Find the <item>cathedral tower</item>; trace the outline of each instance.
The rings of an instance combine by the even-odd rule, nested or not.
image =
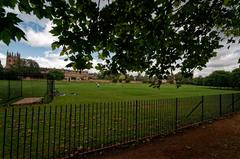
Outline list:
[[[20,54],[19,53],[15,54],[8,52],[7,53],[6,63],[6,67],[7,69],[12,68],[10,67],[16,63],[16,62],[20,62]]]

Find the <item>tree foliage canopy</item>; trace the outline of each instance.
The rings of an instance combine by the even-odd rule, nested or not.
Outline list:
[[[3,67],[1,63],[1,60],[0,62],[0,72],[3,72]]]
[[[5,71],[9,72],[27,74],[36,74],[40,73],[40,68],[38,64],[38,63],[33,60],[27,59],[21,59],[20,61],[16,61],[13,65],[12,64],[10,68]]]
[[[236,42],[233,37],[237,35],[237,32],[240,28],[239,20],[240,16],[240,0],[144,0],[140,1],[136,0],[113,0],[101,7],[102,0],[95,1],[89,0],[80,1],[78,0],[38,0],[34,1],[18,0],[0,2],[0,23],[5,25],[0,25],[0,39],[8,44],[11,39],[21,39],[25,34],[20,30],[16,26],[20,21],[15,14],[7,13],[4,7],[9,7],[13,8],[18,5],[19,10],[28,13],[32,12],[40,18],[45,17],[51,19],[55,25],[51,31],[52,34],[58,37],[58,40],[52,44],[53,49],[63,47],[61,55],[67,54],[69,62],[68,66],[77,69],[88,69],[92,67],[93,54],[97,53],[99,58],[104,60],[104,64],[98,64],[98,69],[114,74],[122,73],[125,74],[129,71],[145,72],[150,77],[156,77],[155,85],[159,86],[162,79],[166,79],[174,69],[180,69],[185,74],[191,73],[196,68],[200,69],[205,66],[209,59],[217,54],[213,51],[221,47],[220,43],[227,35],[228,43]]]
[[[224,87],[230,87],[232,86],[231,73],[229,72],[218,70],[220,71],[215,71],[208,76],[205,80],[205,84],[209,86]]]
[[[56,70],[52,70],[48,73],[48,77],[49,79],[58,80],[63,80],[64,78],[64,73],[62,71]]]
[[[232,84],[235,88],[236,87],[240,88],[240,68],[236,68],[238,69],[234,69],[232,72]]]

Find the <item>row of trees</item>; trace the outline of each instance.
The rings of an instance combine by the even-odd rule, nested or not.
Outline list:
[[[205,77],[189,78],[182,78],[179,82],[179,83],[184,84],[190,84],[206,86],[223,87],[229,87],[236,88],[240,88],[240,68],[237,68],[230,72],[221,70],[220,70],[212,72],[209,76]]]

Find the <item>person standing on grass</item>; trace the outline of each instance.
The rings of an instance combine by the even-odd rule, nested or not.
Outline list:
[[[101,87],[100,86],[100,85],[97,81],[96,84],[97,88]]]

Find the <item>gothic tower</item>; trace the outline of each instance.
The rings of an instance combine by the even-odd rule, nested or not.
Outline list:
[[[10,67],[16,63],[16,62],[20,62],[20,54],[19,53],[15,54],[8,52],[7,53],[6,63],[6,67],[7,69],[12,68]]]

